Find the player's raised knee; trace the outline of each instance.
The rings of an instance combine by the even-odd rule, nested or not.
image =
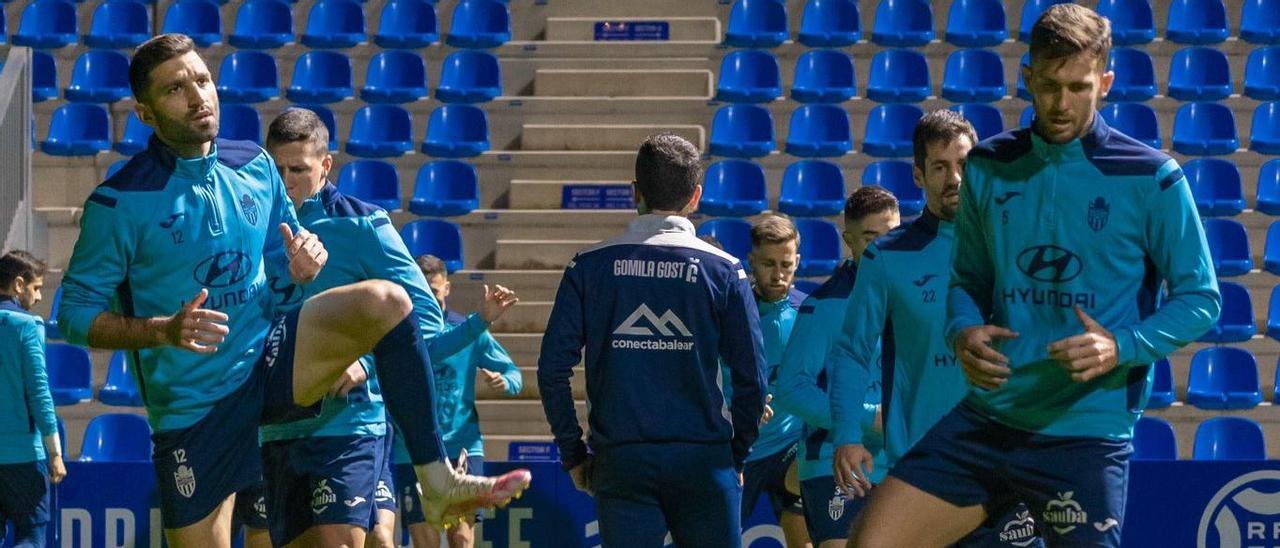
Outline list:
[[[413,304],[407,293],[400,285],[384,280],[369,280],[358,283],[358,292],[355,300],[358,305],[358,312],[362,314],[368,323],[385,325],[388,329],[401,321],[412,312]]]

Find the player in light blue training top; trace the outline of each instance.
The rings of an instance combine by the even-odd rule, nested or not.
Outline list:
[[[1037,114],[1031,127],[1007,132],[980,143],[969,155],[956,223],[947,333],[972,389],[960,404],[936,424],[893,468],[860,517],[852,541],[858,545],[931,546],[952,543],[1007,506],[1006,492],[1026,502],[1050,545],[1119,546],[1123,524],[1131,431],[1149,396],[1153,362],[1202,335],[1219,317],[1220,298],[1203,230],[1185,177],[1173,158],[1109,127],[1095,110],[1115,79],[1105,68],[1111,43],[1109,21],[1077,4],[1059,4],[1047,9],[1031,30],[1030,66],[1021,68]],[[900,527],[903,515],[930,515],[930,527]],[[1162,287],[1168,298],[1158,305]]]

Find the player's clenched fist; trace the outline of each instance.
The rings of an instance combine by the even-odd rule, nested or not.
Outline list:
[[[969,383],[988,390],[998,388],[1006,383],[1011,373],[1008,358],[993,348],[992,343],[998,339],[1010,339],[1018,337],[1018,333],[1002,327],[991,325],[984,325],[967,328],[959,333],[955,341],[955,354]]]
[[[301,284],[310,282],[315,279],[326,262],[328,257],[328,252],[318,238],[312,233],[302,228],[295,236],[289,225],[285,223],[280,223],[279,230],[284,242],[286,252],[289,262],[289,271],[293,282]]]
[[[193,299],[182,306],[179,311],[165,321],[163,333],[166,344],[194,352],[208,354],[216,352],[219,344],[223,342],[229,332],[227,315],[221,312],[201,308],[208,296],[208,289],[202,289]]]

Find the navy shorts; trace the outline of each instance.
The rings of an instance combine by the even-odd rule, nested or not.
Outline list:
[[[412,464],[404,463],[394,464],[394,483],[402,511],[401,518],[405,524],[410,525],[426,522],[418,495],[418,482]],[[473,475],[484,475],[484,457],[469,454],[467,458],[467,473]],[[475,515],[476,522],[482,521],[482,511],[477,511]]]
[[[814,543],[848,538],[853,523],[857,515],[866,504],[867,497],[846,498],[841,490],[835,486],[834,476],[824,476],[801,481],[801,495],[808,534]]]
[[[264,530],[268,528],[268,521],[266,497],[265,482],[260,481],[247,488],[237,492],[233,513],[232,532],[239,531],[241,527],[245,527]]]
[[[762,458],[746,462],[743,471],[743,489],[740,520],[745,523],[762,493],[767,496],[775,516],[781,517],[783,512],[803,514],[803,510],[800,506],[801,497],[786,490],[785,481],[788,470],[796,459],[798,444],[792,444],[787,448]]]
[[[0,465],[0,532],[3,532],[6,524],[12,525],[15,548],[43,548],[46,544],[46,531],[50,518],[50,490],[47,476],[48,470],[45,460],[31,462]],[[0,537],[1,544],[4,537]]]
[[[1090,438],[1047,436],[1013,428],[986,417],[962,402],[939,421],[890,471],[890,475],[958,506],[985,505],[988,516],[1003,516],[1010,513],[1018,502],[1025,502],[1048,544],[1118,546],[1120,542],[1131,450],[1129,442]]]
[[[1024,504],[1018,503],[1007,513],[997,516],[989,516],[987,520],[975,530],[954,545],[957,548],[1011,547],[1022,548],[1044,548],[1044,542],[1035,520],[1028,509]]]
[[[395,479],[393,473],[394,446],[393,444],[394,436],[391,429],[391,423],[387,422],[388,433],[381,438],[383,445],[382,457],[379,468],[374,494],[374,502],[377,510],[387,510],[393,512],[397,511],[397,505],[395,491]]]
[[[388,446],[384,436],[344,436],[340,437],[318,437],[268,442],[262,445],[262,456],[265,472],[269,528],[273,544],[280,546],[287,545],[313,526],[322,525],[345,524],[371,529],[377,518],[376,492]]]

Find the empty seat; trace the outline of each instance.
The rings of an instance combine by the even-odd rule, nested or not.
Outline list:
[[[482,109],[469,104],[451,104],[438,107],[432,111],[428,123],[425,139],[422,145],[422,151],[434,157],[456,158],[476,156],[490,148],[487,116]]]
[[[748,160],[732,159],[719,161],[708,166],[704,177],[702,198],[699,205],[699,212],[712,216],[744,217],[760,213],[768,208],[767,187],[764,171],[760,165]]]
[[[841,50],[828,49],[808,50],[797,58],[791,90],[791,98],[797,101],[809,103],[823,102],[828,103],[841,103],[856,96],[856,77],[852,58]]]
[[[1213,101],[1229,97],[1232,91],[1232,84],[1228,60],[1225,53],[1215,48],[1207,47],[1191,47],[1178,50],[1171,59],[1167,96],[1182,101]]]
[[[839,166],[831,162],[820,160],[803,160],[789,164],[783,173],[778,209],[783,213],[800,217],[819,217],[836,215],[842,212],[847,194],[843,175]]]
[[[945,35],[945,41],[960,47],[986,47],[999,45],[1008,38],[1008,29],[1005,10],[1002,2],[998,0],[956,0],[951,4]]]
[[[277,67],[273,56],[261,51],[249,50],[242,50],[233,52],[223,59],[219,72],[217,88],[220,100],[225,103],[256,103],[269,100],[279,95],[279,85]]]
[[[1064,3],[1071,3],[1071,0],[1026,0],[1023,6],[1020,18],[1018,39],[1025,43],[1029,43],[1031,31],[1035,23],[1045,10],[1055,4]]]
[[[1003,115],[998,107],[985,103],[967,103],[963,104],[952,105],[949,109],[965,117],[973,126],[980,141],[1004,131]]]
[[[511,27],[510,14],[506,3],[495,0],[461,0],[455,7],[452,15],[451,26],[445,40],[449,45],[461,48],[474,48],[485,49],[499,46],[511,40]]]
[[[1268,47],[1266,48],[1257,48],[1250,52],[1246,64],[1244,80],[1244,95],[1261,101],[1280,100],[1280,47]]]
[[[260,113],[253,106],[241,104],[221,104],[220,109],[220,119],[219,138],[250,141],[262,145],[262,127]]]
[[[863,173],[861,181],[862,186],[872,185],[879,186],[889,191],[898,199],[901,217],[908,217],[920,214],[925,206],[925,197],[920,187],[915,184],[912,171],[912,165],[909,161],[891,160],[874,162],[868,165]]]
[[[312,111],[321,119],[329,133],[328,148],[330,152],[336,152],[339,150],[337,137],[338,133],[335,113],[330,109],[324,106],[318,105],[311,105],[299,106],[295,105],[296,108],[305,108]]]
[[[1256,187],[1257,195],[1257,210],[1268,215],[1280,215],[1280,159],[1275,159],[1267,162],[1261,166]]]
[[[1191,362],[1187,399],[1188,403],[1202,409],[1249,409],[1259,404],[1262,399],[1256,360],[1248,351],[1240,348],[1222,346],[1206,348],[1196,352]]]
[[[140,121],[134,112],[130,111],[125,123],[123,137],[115,143],[115,150],[127,156],[135,155],[145,149],[153,133],[153,129]]]
[[[1158,123],[1158,117],[1154,109],[1144,103],[1111,103],[1102,108],[1100,112],[1109,126],[1155,149],[1160,149],[1162,145]]]
[[[1280,154],[1280,102],[1269,102],[1258,105],[1253,114],[1250,138],[1250,150],[1263,154],[1273,155]]]
[[[427,254],[433,255],[441,259],[450,273],[463,268],[463,255],[462,234],[458,226],[447,221],[432,219],[421,219],[407,223],[401,230],[400,234],[411,256],[416,257]]]
[[[1261,426],[1253,420],[1246,417],[1223,416],[1210,418],[1203,421],[1197,426],[1192,459],[1199,460],[1266,460],[1266,441]]]
[[[151,463],[152,449],[151,430],[144,416],[126,413],[106,413],[92,418],[86,426],[79,461],[84,462],[132,462]]]
[[[1106,97],[1110,101],[1132,101],[1141,102],[1153,98],[1157,92],[1157,85],[1153,62],[1149,54],[1142,50],[1131,48],[1115,48],[1110,54],[1107,69],[1115,74],[1113,84]]]
[[[23,9],[18,29],[12,37],[12,45],[44,49],[59,48],[76,43],[78,39],[78,19],[75,4],[67,0],[37,0],[30,3]]]
[[[923,54],[913,50],[891,49],[878,52],[872,59],[866,97],[876,102],[920,102],[931,95],[931,80],[927,61]]]
[[[903,104],[884,104],[875,107],[869,112],[862,152],[873,156],[886,157],[896,157],[907,156],[912,153],[912,137],[916,124],[924,114],[923,110],[915,105]]]
[[[1264,270],[1276,275],[1280,275],[1280,222],[1272,222],[1267,231],[1263,257],[1264,266]],[[1280,308],[1275,311],[1280,313]],[[1280,315],[1276,318],[1280,321]]]
[[[312,7],[308,15],[306,27],[301,37],[303,45],[315,48],[348,48],[363,43],[367,40],[363,7],[361,3],[349,0],[319,0]]]
[[[1029,67],[1030,63],[1030,57],[1029,52],[1022,55],[1018,69],[1014,71],[1017,75],[1016,92],[1017,97],[1028,101],[1032,101],[1032,96],[1026,86],[1022,70],[1022,67]],[[1119,74],[1115,77],[1119,80]]]
[[[32,52],[32,102],[41,102],[58,97],[57,73],[55,57],[46,52],[37,50]]]
[[[420,0],[392,0],[384,5],[381,13],[378,32],[373,36],[374,43],[383,48],[416,49],[425,47],[439,40],[435,7],[431,2]]]
[[[489,52],[476,50],[462,50],[454,52],[444,59],[440,81],[435,91],[436,98],[442,102],[451,103],[459,102],[466,103],[486,102],[496,98],[502,94],[502,84],[501,69],[498,58]]]
[[[341,101],[354,95],[352,68],[349,58],[340,52],[321,50],[311,50],[303,53],[296,60],[290,85],[286,91],[286,97],[291,101],[303,103],[329,103]]]
[[[97,103],[106,103],[118,101],[131,95],[128,77],[129,59],[122,53],[111,50],[89,50],[81,54],[76,60],[69,84],[65,91],[65,98],[71,101]]]
[[[417,173],[414,191],[408,208],[414,214],[428,216],[447,216],[464,215],[479,207],[479,191],[478,174],[474,166],[460,160],[436,160],[423,165]]]
[[[1171,0],[1169,5],[1166,32],[1166,39],[1183,44],[1200,45],[1214,44],[1225,41],[1229,35],[1229,25],[1225,3],[1220,0]]]
[[[100,105],[84,103],[69,103],[57,108],[52,115],[46,140],[41,143],[41,150],[47,154],[58,156],[72,156],[91,155],[109,150],[111,146],[111,125],[107,110]]]
[[[265,49],[278,48],[294,41],[292,9],[291,4],[282,0],[246,0],[238,9],[233,30],[229,36],[229,43],[236,48]]]
[[[1244,286],[1233,282],[1219,280],[1219,286],[1222,304],[1219,319],[1213,327],[1197,340],[1201,342],[1218,343],[1244,342],[1251,338],[1257,331],[1250,294]]]
[[[767,109],[754,105],[735,104],[720,107],[716,112],[712,122],[710,134],[710,155],[751,158],[767,155],[776,148],[774,134],[774,119]]]
[[[62,296],[62,287],[60,284],[54,294],[53,300],[50,308],[51,312],[50,316],[46,320],[45,326],[46,340],[57,339],[62,339],[63,337],[58,327],[57,316],[57,312],[60,308],[60,303]],[[120,163],[124,160],[117,162],[115,163]],[[110,178],[109,174],[106,178]]]
[[[161,33],[180,33],[189,36],[198,47],[208,47],[221,43],[221,11],[217,3],[210,0],[178,0],[167,8]]]
[[[923,0],[880,0],[874,19],[871,41],[879,45],[893,47],[911,47],[925,45],[934,39],[933,14],[930,2]]]
[[[45,354],[49,386],[54,404],[59,406],[76,404],[92,399],[92,366],[88,352],[82,347],[61,343],[47,343],[45,349]]]
[[[786,152],[795,156],[808,157],[822,157],[843,155],[853,149],[853,140],[847,112],[841,106],[826,104],[807,104],[801,106],[792,112],[786,144]]]
[[[1235,117],[1230,108],[1222,104],[1205,102],[1184,103],[1178,110],[1175,116],[1173,132],[1173,149],[1183,154],[1194,155],[1220,155],[1233,153],[1239,146]]]
[[[412,126],[409,113],[403,108],[396,105],[373,104],[360,108],[353,116],[349,139],[346,144],[346,152],[359,157],[376,158],[400,156],[413,150]]]
[[[800,239],[799,250],[800,260],[796,275],[801,276],[826,276],[832,273],[841,260],[841,243],[840,230],[832,223],[822,219],[802,218],[794,220]]]
[[[135,379],[130,370],[124,351],[117,351],[112,354],[109,364],[105,383],[99,391],[98,398],[103,404],[117,406],[141,407],[143,403]]]
[[[788,20],[785,3],[780,0],[737,0],[732,6],[727,24],[724,42],[728,46],[754,48],[771,48],[782,44],[788,38]]]
[[[1202,216],[1213,217],[1239,215],[1246,205],[1243,193],[1243,187],[1239,170],[1229,161],[1216,158],[1199,158],[1187,162],[1182,168],[1190,186],[1197,208]]]
[[[1162,358],[1153,364],[1152,381],[1152,388],[1146,409],[1166,408],[1176,401],[1176,395],[1172,375],[1172,366],[1167,358]]]
[[[401,210],[400,181],[396,166],[381,160],[360,159],[346,163],[340,170],[336,186],[341,193],[380,207],[389,212]]]
[[[1163,419],[1152,417],[1142,417],[1135,423],[1132,440],[1133,450],[1131,459],[1136,460],[1177,460],[1177,445],[1175,432],[1171,425]]]
[[[104,179],[109,179],[127,164],[128,160],[118,160],[110,165],[107,170]],[[56,337],[55,337],[47,331],[47,336],[50,338],[62,338],[60,334]],[[52,309],[57,310],[56,306]],[[53,324],[47,324],[47,326]]]
[[[1035,113],[1034,106],[1028,105],[1022,112],[1019,118],[1019,127],[1031,127],[1034,121]]]
[[[1241,11],[1241,23],[1239,36],[1243,40],[1257,44],[1280,44],[1280,1],[1274,0],[1244,0]]]
[[[1000,100],[1008,90],[1004,80],[1004,67],[1000,55],[994,51],[983,49],[960,49],[950,54],[946,63],[942,87],[942,96],[950,101],[959,102],[990,102]]]
[[[722,244],[724,250],[740,260],[745,270],[750,271],[750,266],[746,258],[752,249],[751,230],[751,223],[742,219],[720,219],[707,220],[697,227],[696,234],[700,236],[712,236]]]
[[[360,90],[361,99],[370,103],[405,103],[427,97],[426,65],[424,59],[414,51],[400,50],[388,50],[377,53],[370,59],[366,73],[365,84]],[[334,0],[344,2],[351,0]]]
[[[808,0],[803,8],[798,35],[798,42],[809,47],[825,47],[838,48],[854,45],[861,37],[861,25],[858,4],[852,0]]]
[[[772,101],[781,95],[781,81],[780,70],[776,59],[771,53],[761,50],[738,50],[729,53],[722,60],[717,81],[716,100],[738,103],[755,103]]]
[[[1097,7],[1098,13],[1110,19],[1113,42],[1114,46],[1126,46],[1144,44],[1154,41],[1156,34],[1154,19],[1154,15],[1150,0],[1100,0]]]
[[[1203,223],[1206,236],[1217,276],[1237,276],[1247,274],[1253,265],[1248,245],[1248,237],[1245,227],[1239,222],[1228,219],[1204,219]]]
[[[83,37],[85,45],[92,48],[134,48],[152,36],[151,24],[147,5],[137,0],[111,0],[102,3],[94,10],[89,32]]]

